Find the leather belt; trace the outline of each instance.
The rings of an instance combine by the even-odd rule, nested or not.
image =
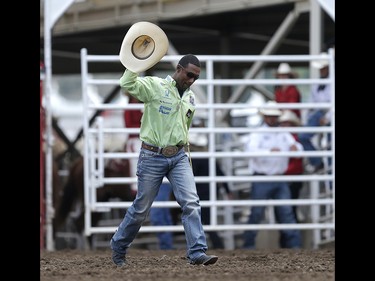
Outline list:
[[[164,148],[147,144],[143,142],[142,143],[141,147],[148,150],[156,153],[161,154],[167,157],[171,157],[177,154],[177,152],[183,148],[185,146],[181,145],[173,146],[168,146],[164,147]]]

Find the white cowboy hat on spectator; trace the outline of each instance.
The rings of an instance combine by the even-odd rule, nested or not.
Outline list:
[[[277,70],[276,74],[290,74],[291,72],[291,68],[289,64],[287,63],[280,63],[280,64]]]
[[[290,110],[284,110],[279,118],[279,122],[283,122],[288,121],[293,123],[298,126],[299,124],[300,126],[300,121],[299,117],[292,111]]]
[[[314,68],[320,69],[325,67],[329,65],[329,60],[327,59],[322,59],[320,60],[316,60],[311,63]],[[323,52],[321,53],[319,54],[321,55],[327,55],[327,53]]]
[[[200,133],[195,133],[191,132],[190,134],[189,132],[189,144],[197,146],[203,147],[208,145],[208,139],[206,134]]]
[[[150,68],[160,61],[167,51],[169,46],[169,42],[167,37],[163,30],[158,26],[150,22],[141,21],[136,23],[131,26],[123,39],[119,54],[121,63],[128,69],[137,73],[144,71]]]
[[[283,113],[277,108],[263,108],[259,109],[259,111],[262,115],[269,116],[279,116]],[[269,105],[278,104],[274,101],[269,101],[265,104]]]

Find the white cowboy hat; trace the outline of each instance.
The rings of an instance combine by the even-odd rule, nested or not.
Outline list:
[[[262,115],[269,116],[280,116],[282,114],[281,110],[280,110],[276,108],[263,108],[259,109],[259,111]],[[269,101],[265,104],[269,105],[278,104],[274,101]]]
[[[279,118],[279,122],[283,122],[287,121],[292,122],[296,125],[300,125],[300,120],[299,118],[293,111],[289,110],[284,110],[282,114]]]
[[[320,69],[329,65],[329,60],[327,59],[320,59],[322,60],[316,60],[311,62],[312,66],[318,69]],[[323,52],[321,53],[319,54],[321,55],[327,55],[327,53]]]
[[[189,143],[192,145],[203,147],[208,145],[208,139],[206,134],[200,133],[195,133],[191,132],[190,134],[189,132]]]
[[[287,63],[280,63],[280,64],[277,70],[277,74],[289,74],[291,73],[291,69],[289,64]]]
[[[123,39],[119,55],[121,63],[128,69],[137,73],[144,71],[150,68],[160,61],[167,51],[169,46],[169,42],[167,37],[163,30],[158,26],[150,22],[141,21],[136,23],[131,26]]]

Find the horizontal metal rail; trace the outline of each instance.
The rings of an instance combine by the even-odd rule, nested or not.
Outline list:
[[[317,229],[334,229],[335,225],[332,223],[300,223],[298,224],[258,224],[254,225],[244,224],[236,224],[214,225],[204,225],[203,227],[205,231],[215,231],[238,230],[269,230],[292,229],[308,229],[312,230]],[[174,232],[184,232],[184,229],[182,225],[176,225],[174,226],[142,226],[139,232],[148,232],[146,233],[155,232],[167,231]],[[89,233],[114,233],[117,229],[117,227],[89,227]]]
[[[318,205],[333,204],[335,200],[331,199],[288,199],[273,200],[225,200],[207,201],[209,200],[200,201],[201,206],[204,207],[214,206],[218,207],[231,206],[268,206],[303,205]],[[101,208],[109,208],[107,207],[116,208],[127,208],[131,206],[133,202],[98,202],[92,203],[91,208],[92,212],[98,210]],[[176,201],[154,201],[152,206],[155,207],[167,208],[180,207]]]

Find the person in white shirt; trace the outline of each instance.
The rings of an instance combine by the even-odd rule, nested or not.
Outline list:
[[[326,109],[321,109],[317,108],[309,111],[307,117],[307,121],[305,126],[309,127],[326,126],[330,124],[331,116],[332,112]],[[308,102],[315,103],[327,103],[331,102],[331,89],[330,84],[312,85],[311,95]],[[317,150],[313,143],[312,139],[316,133],[312,132],[307,132],[305,133],[300,133],[298,137],[303,146],[305,151],[312,151]],[[312,66],[319,69],[321,78],[329,78],[329,60],[320,60],[318,61],[313,61]],[[308,157],[308,165],[306,166],[306,170],[314,173],[320,170],[323,166],[323,162],[321,157]],[[330,136],[328,136],[328,141],[330,141]]]
[[[260,132],[250,134],[249,138],[245,146],[245,151],[256,152],[291,151],[303,151],[302,145],[296,141],[292,134],[288,132]],[[258,157],[251,157],[249,161],[249,167],[254,175],[283,175],[288,167],[289,157],[283,156],[260,156]],[[287,181],[271,181],[269,182],[253,182],[251,187],[250,198],[255,200],[276,199],[291,199],[291,195]],[[280,248],[301,248],[301,236],[299,230],[289,229],[282,229],[280,232]],[[276,219],[278,223],[285,224],[294,224],[296,221],[291,205],[283,205],[279,206],[275,206]],[[278,119],[282,112],[278,109],[268,108],[260,109],[260,112],[263,117],[263,122],[262,127],[269,128],[278,126]],[[253,206],[248,221],[249,224],[259,224],[264,217],[265,206]],[[244,249],[255,249],[257,230],[249,230],[244,232],[243,237],[244,241],[243,246]],[[273,100],[267,104],[276,104]]]

